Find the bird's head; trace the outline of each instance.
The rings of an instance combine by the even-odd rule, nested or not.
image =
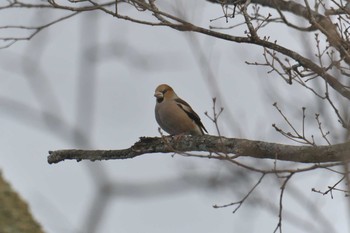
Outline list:
[[[177,98],[177,96],[174,91],[169,85],[165,84],[160,84],[156,89],[154,95],[159,103],[163,101],[164,99],[167,100]]]

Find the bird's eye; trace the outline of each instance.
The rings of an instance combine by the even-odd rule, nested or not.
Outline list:
[[[161,92],[164,94],[169,90],[165,89]]]

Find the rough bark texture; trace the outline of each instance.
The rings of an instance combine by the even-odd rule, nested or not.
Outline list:
[[[0,173],[0,233],[42,233],[44,232],[41,228],[39,224],[34,220],[29,210],[28,206],[10,186],[3,178]]]
[[[143,154],[155,153],[186,152],[204,152],[215,153],[234,154],[238,156],[246,156],[263,159],[273,159],[296,162],[307,163],[318,163],[350,160],[350,143],[339,144],[330,146],[319,146],[315,147],[309,146],[298,146],[288,145],[243,139],[229,138],[207,135],[203,136],[191,136],[171,137],[169,136],[161,138],[155,137],[143,137],[130,148],[119,150],[79,150],[75,149],[69,150],[58,150],[49,152],[48,161],[50,164],[59,162],[67,159],[80,161],[81,160],[88,160],[92,161],[99,160],[122,159],[134,158]]]

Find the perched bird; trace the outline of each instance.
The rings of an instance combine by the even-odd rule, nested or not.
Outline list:
[[[154,96],[156,97],[155,116],[158,123],[161,128],[171,135],[204,135],[204,131],[207,132],[199,117],[193,110],[188,103],[178,97],[174,91],[171,87],[165,84],[161,84],[156,88]]]

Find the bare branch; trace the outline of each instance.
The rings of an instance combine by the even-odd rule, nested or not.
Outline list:
[[[237,213],[236,212],[241,206],[244,202],[253,192],[259,185],[262,181],[266,174],[267,173],[262,173],[261,177],[260,177],[256,183],[243,198],[239,201],[223,205],[215,205],[212,207],[217,208],[223,208],[231,206],[236,206],[236,207],[233,211],[233,213]]]
[[[287,117],[277,105],[277,103],[274,103],[273,106],[277,109],[280,114],[284,119],[284,120],[290,127],[294,132],[294,133],[289,132],[285,132],[285,131],[277,127],[275,123],[271,126],[276,129],[275,130],[287,138],[296,142],[308,145],[315,146],[316,146],[316,144],[314,140],[313,135],[311,135],[311,140],[306,137],[305,132],[305,107],[302,108],[303,115],[302,116],[302,131],[300,134],[298,131],[288,119]]]
[[[205,112],[205,114],[214,124],[216,128],[217,133],[220,137],[221,135],[221,134],[218,123],[219,116],[220,116],[224,109],[224,108],[221,107],[219,112],[217,112],[216,102],[216,98],[214,98],[212,99],[213,103],[213,109],[212,107],[213,114],[212,112],[213,116],[211,116],[207,113],[209,112]]]
[[[328,138],[327,137],[330,133],[329,131],[325,132],[324,131],[322,127],[322,124],[319,118],[319,114],[315,114],[315,118],[318,124],[318,128],[319,128],[321,135],[327,143],[328,145],[332,145],[331,144]]]
[[[296,146],[243,139],[219,137],[217,136],[206,135],[204,136],[183,136],[174,138],[170,136],[159,138],[157,137],[143,137],[130,148],[119,150],[79,150],[77,149],[49,151],[48,161],[50,164],[60,162],[67,159],[80,161],[85,160],[95,161],[98,160],[123,159],[133,158],[142,154],[199,151],[213,153],[211,152],[234,154],[238,156],[246,156],[263,159],[273,159],[305,163],[320,163],[350,160],[350,143],[345,143],[328,146]],[[167,143],[163,142],[165,137]]]
[[[276,41],[270,43],[268,40],[259,38],[256,34],[256,31],[261,25],[253,29],[250,17],[247,12],[242,12],[250,29],[250,34],[245,37],[240,37],[222,33],[197,26],[173,14],[163,11],[156,6],[154,1],[131,0],[126,2],[137,9],[153,16],[153,20],[143,20],[135,18],[131,16],[123,15],[119,12],[115,10],[115,5],[121,3],[120,1],[109,1],[99,4],[92,0],[86,1],[67,1],[66,5],[60,4],[54,0],[49,0],[47,5],[42,7],[48,7],[75,12],[81,12],[99,10],[114,17],[136,23],[154,26],[166,26],[181,31],[189,31],[207,35],[212,37],[239,43],[243,43],[254,44],[264,48],[268,48],[284,55],[292,59],[298,64],[323,79],[336,91],[345,98],[350,99],[350,89],[339,80],[321,66],[316,64],[311,60],[283,46],[279,45]],[[337,28],[330,19],[309,8],[293,1],[285,1],[281,0],[277,1],[267,0],[254,0],[250,3],[255,3],[265,7],[269,7],[283,11],[289,12],[307,19],[315,28],[320,30],[327,38],[330,44],[338,51],[345,62],[349,63],[350,57],[348,54],[346,47],[348,43],[340,36]],[[246,3],[243,9],[247,6],[248,2],[244,1],[212,1],[212,2],[221,4],[231,4]],[[38,8],[41,6],[29,6],[19,1],[16,1],[6,7],[8,8],[20,5],[22,7],[34,7]],[[261,19],[252,17],[253,20],[261,21]],[[14,41],[9,41],[10,45]]]
[[[287,184],[290,179],[294,174],[295,173],[292,173],[286,177],[281,187],[280,197],[279,204],[279,220],[277,225],[274,231],[274,233],[278,231],[278,229],[280,233],[282,233],[282,218],[283,202],[283,197],[286,187]]]
[[[312,188],[312,191],[324,195],[330,194],[330,195],[332,199],[334,198],[333,195],[333,191],[338,191],[342,192],[346,195],[350,195],[350,192],[349,194],[348,190],[346,190],[340,189],[335,187],[342,182],[346,177],[346,173],[342,178],[333,185],[332,186],[328,186],[328,189],[327,190],[323,192],[324,191],[317,190],[314,188]]]

